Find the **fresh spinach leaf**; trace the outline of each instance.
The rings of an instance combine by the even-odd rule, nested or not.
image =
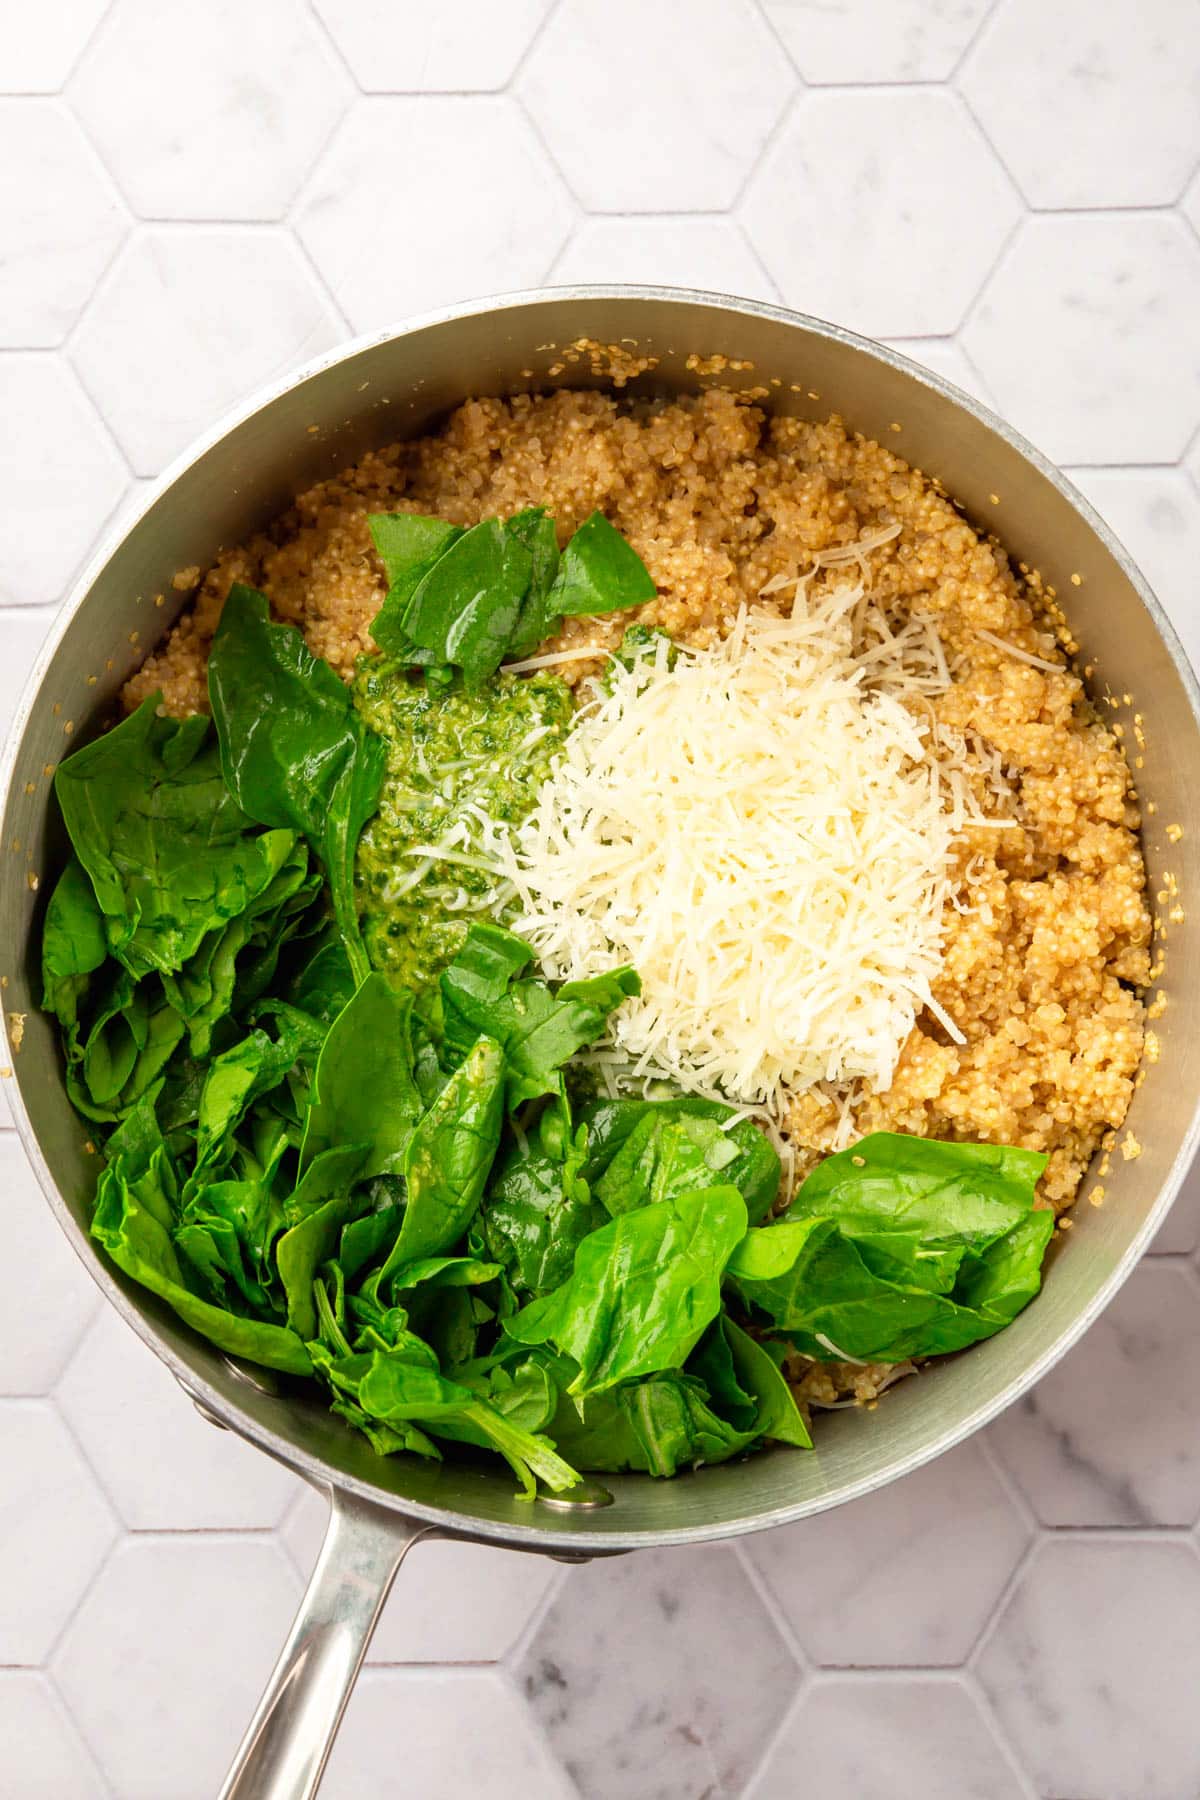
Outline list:
[[[299,1044],[295,1030],[284,1026],[276,1040],[260,1027],[209,1063],[200,1094],[195,1142],[195,1168],[189,1180],[189,1191],[194,1191],[201,1177],[212,1178],[211,1172],[223,1168],[231,1156],[235,1131],[254,1102],[282,1082],[295,1061]]]
[[[524,1497],[535,1498],[539,1479],[555,1492],[575,1486],[580,1477],[556,1452],[549,1440],[523,1428],[491,1402],[480,1399],[472,1390],[398,1355],[375,1352],[358,1385],[357,1403],[372,1418],[388,1423],[413,1421],[436,1435],[451,1436],[492,1449],[503,1455],[519,1478]]]
[[[499,1141],[503,1115],[504,1059],[500,1046],[482,1036],[413,1130],[403,1157],[407,1199],[401,1230],[381,1272],[381,1284],[409,1264],[446,1253],[461,1238],[475,1214]]]
[[[567,544],[550,598],[556,610],[565,615],[596,614],[634,607],[654,599],[658,592],[654,581],[635,550],[598,510],[581,525]]]
[[[841,1235],[834,1220],[813,1218],[757,1229],[733,1255],[726,1272],[745,1302],[762,1314],[800,1351],[817,1359],[891,1362],[933,1353],[934,1348],[956,1348],[987,1332],[976,1328],[974,1316],[960,1318],[958,1339],[945,1328],[956,1318],[953,1305],[923,1286],[898,1284],[872,1272],[853,1243]],[[773,1272],[759,1280],[759,1271],[769,1264]],[[776,1240],[760,1246],[758,1239]]]
[[[136,984],[125,969],[109,961],[101,980],[85,1043],[78,1063],[67,1063],[67,1089],[74,1105],[84,1116],[99,1123],[121,1120],[157,1082],[172,1062],[185,1034],[185,1023],[164,998],[161,980],[156,976]]]
[[[286,1326],[241,1316],[198,1297],[188,1285],[170,1235],[171,1202],[164,1188],[166,1147],[159,1146],[142,1167],[140,1157],[118,1158],[107,1166],[100,1177],[91,1229],[93,1235],[124,1273],[165,1300],[178,1316],[225,1352],[274,1369],[302,1375],[311,1373],[312,1365],[302,1340]]]
[[[594,1199],[580,1172],[586,1156],[586,1127],[572,1132],[568,1121],[557,1144],[550,1142],[551,1132],[541,1128],[533,1137],[514,1138],[494,1167],[480,1214],[483,1236],[490,1253],[507,1269],[516,1293],[538,1295],[558,1286],[570,1277],[576,1250],[585,1237],[605,1223],[607,1215]]]
[[[730,1259],[726,1274],[743,1297],[805,1354],[823,1360],[897,1361],[956,1351],[993,1334],[1010,1321],[1039,1290],[1043,1255],[1053,1231],[1053,1213],[1034,1209],[1034,1185],[1045,1160],[1031,1153],[1011,1152],[1016,1161],[975,1156],[913,1156],[908,1141],[898,1145],[865,1140],[811,1194],[809,1176],[784,1221],[749,1232]],[[984,1146],[930,1144],[912,1139],[924,1149],[974,1153]],[[884,1179],[891,1158],[897,1173],[894,1188]],[[963,1173],[958,1185],[946,1173],[956,1162]],[[837,1205],[836,1217],[817,1209]]]
[[[634,1465],[657,1477],[672,1477],[680,1468],[719,1463],[748,1450],[759,1435],[757,1426],[741,1430],[719,1416],[707,1399],[702,1384],[683,1375],[667,1373],[619,1390],[621,1405],[626,1412],[641,1454]]]
[[[423,1107],[414,1079],[410,1028],[411,996],[395,993],[381,974],[373,973],[360,985],[330,1026],[317,1063],[301,1149],[302,1168],[324,1151],[353,1142],[370,1146],[362,1177],[401,1171],[406,1148]]]
[[[638,1122],[597,1183],[595,1195],[611,1216],[655,1203],[687,1189],[708,1187],[719,1181],[728,1181],[728,1166],[737,1159],[738,1150],[714,1121],[690,1118],[668,1119],[651,1111]]]
[[[568,1377],[565,1371],[559,1375],[563,1390],[548,1429],[559,1451],[574,1466],[599,1472],[632,1470],[658,1477],[673,1477],[680,1469],[722,1462],[749,1449],[756,1439],[755,1430],[739,1430],[713,1410],[700,1379],[677,1372],[657,1373],[579,1400],[566,1391]]]
[[[401,1266],[392,1273],[392,1289],[397,1294],[403,1296],[418,1288],[438,1291],[454,1288],[471,1288],[492,1281],[500,1272],[500,1264],[482,1261],[469,1255],[427,1257]]]
[[[386,746],[368,730],[353,707],[348,690],[326,663],[311,654],[297,629],[270,622],[267,598],[246,585],[233,585],[213,640],[208,669],[209,693],[220,746],[221,767],[230,793],[249,816],[270,827],[288,827],[304,834],[325,868],[335,915],[356,980],[364,980],[369,971],[359,929],[353,886],[355,848],[363,826],[376,810],[385,770]]]
[[[442,1293],[421,1289],[405,1296],[412,1310],[412,1324],[424,1335],[437,1356],[440,1370],[456,1381],[461,1366],[475,1360],[479,1343],[480,1324],[475,1297],[465,1288],[451,1288]]]
[[[516,979],[532,959],[532,947],[500,926],[472,923],[464,947],[440,977],[440,987],[444,1059],[452,1063],[464,1055],[482,1032],[502,1045],[508,1069],[506,1101],[510,1111],[530,1099],[561,1090],[560,1067],[583,1045],[594,1040],[603,1030],[609,1013],[624,998],[641,990],[634,970],[623,967],[593,981],[563,984],[556,995],[538,978]]]
[[[649,1147],[651,1169],[662,1131],[669,1126],[686,1126],[696,1143],[707,1141],[702,1127],[716,1127],[737,1153],[720,1166],[721,1181],[737,1187],[744,1197],[752,1225],[769,1213],[779,1191],[780,1163],[775,1149],[753,1121],[738,1117],[732,1107],[686,1094],[668,1100],[604,1099],[590,1104],[581,1115],[588,1132],[588,1154],[581,1173],[596,1193],[616,1196],[620,1190],[620,1173],[609,1181],[609,1170],[618,1157],[635,1158]],[[641,1132],[636,1149],[625,1149],[633,1133]],[[630,1198],[623,1209],[645,1202]],[[620,1199],[609,1210],[622,1210]]]
[[[879,1132],[862,1138],[852,1148],[825,1158],[806,1178],[787,1213],[789,1219],[834,1216],[844,1234],[853,1237],[891,1231],[914,1234],[929,1245],[954,1244],[980,1252],[1006,1232],[1032,1208],[1036,1186],[1048,1159],[1041,1153],[990,1144],[942,1142],[904,1134]]]
[[[550,1342],[579,1365],[569,1391],[585,1396],[637,1376],[681,1367],[721,1307],[721,1271],[745,1235],[746,1207],[736,1188],[720,1186],[678,1193],[656,1205],[621,1214],[583,1240],[576,1251],[573,1274],[567,1282],[504,1321],[504,1330],[519,1342],[534,1346]]]
[[[369,1416],[356,1401],[362,1377],[370,1367],[371,1352],[349,1354],[332,1352],[323,1338],[310,1344],[309,1348],[315,1370],[331,1389],[330,1409],[364,1434],[377,1454],[384,1456],[404,1451],[440,1461],[442,1453],[430,1437],[411,1422],[398,1419],[387,1425]],[[316,1286],[318,1313],[322,1312],[323,1286],[318,1282]]]
[[[491,519],[472,527],[448,545],[415,587],[405,609],[401,626],[405,640],[430,654],[436,664],[460,667],[468,684],[476,686],[498,669],[520,618],[533,567],[533,558],[518,536],[506,532],[499,520]]]
[[[601,613],[638,605],[656,596],[656,586],[638,555],[599,511],[577,530],[560,558],[554,524],[541,507],[530,507],[504,521],[489,518],[465,531],[439,520],[410,514],[372,515],[369,526],[392,585],[371,629],[377,644],[400,660],[427,670],[427,678],[444,682],[455,666],[473,686],[494,673],[505,657],[525,657],[560,627],[562,614]]]
[[[109,955],[104,920],[91,882],[79,858],[72,857],[58,880],[48,906],[42,934],[42,1008],[55,1014],[63,1031],[67,1054],[73,1061],[84,1053],[80,1038],[80,1007],[90,988],[90,977],[101,968]]]
[[[233,1011],[243,1012],[270,983],[282,946],[300,929],[322,885],[320,871],[311,867],[307,846],[288,831],[268,831],[258,840],[275,865],[271,880],[236,918],[209,931],[195,952],[176,973],[162,976],[166,996],[187,1024],[190,1054],[203,1058],[210,1050],[215,1029]]]
[[[387,1251],[398,1235],[405,1207],[401,1201],[369,1212],[347,1223],[343,1230],[335,1263],[348,1283],[352,1281]]]
[[[770,1350],[735,1323],[727,1313],[721,1313],[689,1361],[688,1372],[700,1376],[708,1390],[710,1405],[739,1430],[804,1448],[811,1448],[811,1438],[793,1393]]]
[[[275,1251],[277,1267],[286,1298],[288,1326],[305,1342],[318,1335],[314,1285],[318,1269],[330,1255],[344,1225],[353,1214],[354,1202],[340,1181],[334,1181],[335,1191],[317,1204],[305,1209],[301,1217],[278,1240]],[[326,1152],[326,1157],[340,1157],[342,1152]],[[323,1159],[318,1159],[310,1173],[318,1169]]]
[[[218,1299],[225,1299],[230,1280],[248,1305],[260,1311],[275,1312],[278,1286],[271,1248],[285,1223],[282,1200],[277,1192],[279,1167],[287,1141],[280,1135],[263,1164],[252,1165],[249,1158],[242,1158],[239,1174],[195,1188],[182,1207],[173,1235],[177,1249],[205,1280]]]
[[[546,640],[554,635],[562,622],[554,606],[552,595],[559,568],[560,560],[554,523],[542,507],[531,507],[514,515],[505,522],[504,530],[522,542],[532,557],[531,576],[518,619],[506,647],[505,656],[514,659],[530,655]]]
[[[1030,1212],[982,1253],[965,1252],[952,1295],[956,1304],[995,1324],[993,1330],[1009,1323],[1040,1291],[1044,1255],[1054,1233],[1054,1214],[1046,1208]]]
[[[441,555],[463,534],[462,529],[437,518],[407,513],[371,514],[368,521],[374,545],[384,564],[389,580],[389,591],[372,625],[372,636],[382,648],[399,652],[413,648],[402,628],[403,616],[413,592]]]
[[[545,1431],[554,1416],[559,1394],[545,1363],[533,1355],[520,1360],[494,1365],[482,1378],[463,1369],[457,1371],[456,1379],[489,1401],[506,1418],[526,1431],[537,1433]]]
[[[155,970],[169,976],[197,952],[208,933],[244,912],[271,882],[294,840],[288,831],[277,837],[260,832],[228,791],[222,777],[217,745],[202,716],[180,721],[158,717],[156,694],[116,727],[67,758],[55,773],[55,790],[75,852],[91,880],[103,918],[108,949],[136,978]]]
[[[347,954],[339,934],[326,932],[317,941],[287,987],[287,998],[291,1004],[327,1027],[331,1025],[355,993],[356,984]]]

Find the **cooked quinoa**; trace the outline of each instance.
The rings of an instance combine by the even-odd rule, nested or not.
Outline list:
[[[872,596],[898,621],[914,609],[935,620],[954,680],[932,704],[937,722],[974,736],[1019,799],[1019,830],[968,829],[959,852],[971,878],[967,908],[946,910],[944,968],[935,996],[968,1040],[957,1047],[929,1016],[917,1021],[888,1090],[858,1096],[855,1128],[996,1141],[1049,1153],[1041,1194],[1059,1212],[1070,1205],[1100,1139],[1123,1123],[1142,1049],[1151,934],[1136,800],[1125,758],[1060,652],[1034,585],[1014,573],[1002,549],[972,528],[935,484],[878,444],[849,433],[836,416],[821,424],[777,417],[722,390],[667,404],[619,400],[604,392],[563,390],[543,396],[466,402],[436,434],[381,450],[305,493],[267,532],[222,555],[201,582],[195,603],[124,690],[128,708],[161,688],[165,710],[178,716],[206,708],[205,661],[224,598],[235,579],[262,588],[278,617],[301,627],[311,648],[349,680],[359,657],[374,650],[369,628],[387,587],[368,532],[367,513],[389,509],[435,514],[460,525],[542,504],[565,537],[599,507],[644,558],[660,594],[636,613],[573,619],[548,649],[615,646],[633,616],[699,648],[714,642],[775,577],[793,575],[820,552],[897,521],[902,531],[871,557]],[[834,1100],[815,1089],[795,1097],[784,1125],[803,1157],[829,1147],[837,1115]],[[1019,660],[980,631],[1054,666],[1053,670]],[[576,683],[596,665],[583,659],[560,670]],[[873,1389],[868,1372],[859,1371],[849,1391]]]

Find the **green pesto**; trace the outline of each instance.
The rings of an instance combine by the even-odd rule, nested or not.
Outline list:
[[[354,705],[366,723],[387,742],[387,763],[379,810],[358,841],[356,885],[368,958],[396,987],[413,989],[431,982],[464,946],[469,919],[484,910],[496,882],[485,866],[411,855],[418,846],[452,844],[455,858],[481,857],[479,826],[467,809],[475,806],[493,819],[517,824],[527,816],[566,736],[574,709],[570,690],[560,678],[544,671],[525,677],[499,675],[471,692],[457,678],[448,690],[432,691],[391,656],[373,656],[362,660],[352,688]],[[405,886],[413,874],[424,869],[415,885]]]

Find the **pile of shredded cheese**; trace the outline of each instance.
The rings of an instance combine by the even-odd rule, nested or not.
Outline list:
[[[963,1041],[931,991],[940,971],[943,909],[958,898],[952,846],[966,822],[985,822],[968,780],[970,745],[932,725],[927,701],[951,681],[937,632],[921,617],[894,628],[868,598],[864,554],[895,529],[825,558],[818,593],[812,576],[772,584],[771,596],[795,588],[791,612],[743,609],[731,634],[709,651],[672,651],[667,641],[628,665],[617,659],[595,685],[531,817],[520,827],[488,831],[487,852],[503,881],[509,924],[532,943],[550,977],[577,980],[629,961],[640,973],[643,993],[620,1008],[597,1055],[634,1082],[661,1078],[778,1121],[788,1094],[817,1083],[889,1085],[901,1047],[923,1007]]]

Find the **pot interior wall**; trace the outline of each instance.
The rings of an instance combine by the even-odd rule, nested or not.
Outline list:
[[[548,294],[434,322],[337,355],[221,432],[177,472],[126,536],[86,577],[16,726],[0,859],[0,952],[20,1128],[60,1219],[121,1310],[194,1391],[266,1448],[305,1469],[472,1532],[526,1543],[616,1548],[673,1535],[714,1536],[799,1516],[886,1481],[973,1430],[1048,1365],[1096,1311],[1148,1239],[1191,1154],[1200,1071],[1200,1041],[1184,1025],[1200,1003],[1200,960],[1187,952],[1188,922],[1170,928],[1158,1034],[1162,1051],[1135,1097],[1128,1122],[1143,1152],[1130,1162],[1115,1158],[1103,1208],[1080,1206],[1073,1230],[1058,1241],[1042,1297],[999,1337],[896,1388],[874,1412],[844,1411],[822,1420],[814,1454],[780,1451],[669,1482],[612,1480],[615,1505],[568,1513],[514,1501],[510,1479],[482,1469],[378,1458],[320,1406],[284,1388],[255,1385],[145,1293],[103,1266],[84,1232],[97,1161],[62,1089],[54,1030],[39,1012],[36,943],[46,896],[62,863],[63,841],[50,804],[52,768],[68,749],[111,719],[120,687],[186,601],[171,578],[269,521],[296,491],[379,444],[415,433],[469,394],[505,394],[556,385],[610,386],[608,374],[588,350],[568,361],[569,347],[585,339],[653,359],[626,392],[695,391],[709,384],[761,388],[768,408],[822,418],[832,411],[942,482],[974,522],[996,532],[1014,557],[1040,570],[1064,597],[1097,696],[1111,696],[1132,743],[1135,713],[1145,722],[1138,785],[1147,803],[1145,845],[1152,893],[1169,870],[1178,880],[1185,915],[1200,872],[1191,833],[1172,843],[1167,826],[1186,822],[1200,776],[1195,684],[1174,639],[1109,536],[1069,499],[1064,484],[983,411],[902,360],[833,330],[746,303],[633,291]]]

